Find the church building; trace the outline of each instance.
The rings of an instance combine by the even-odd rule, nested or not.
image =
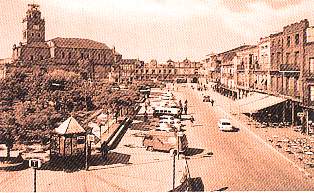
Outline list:
[[[122,57],[120,54],[116,54],[115,49],[110,49],[106,44],[89,39],[75,38],[63,38],[59,37],[49,40],[45,40],[45,19],[42,18],[41,13],[37,4],[29,4],[26,16],[23,20],[24,29],[23,30],[23,42],[20,42],[19,45],[13,45],[13,53],[12,57],[13,63],[17,66],[30,66],[28,67],[41,66],[48,69],[47,70],[55,68],[63,68],[67,69],[84,68],[89,71],[95,71],[97,77],[106,77],[109,70],[111,69],[112,65],[118,64]]]

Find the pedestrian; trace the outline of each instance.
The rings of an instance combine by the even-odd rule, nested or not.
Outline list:
[[[193,116],[192,115],[190,120],[192,124],[193,122],[194,124],[194,120],[195,120]]]
[[[187,105],[185,105],[184,108],[185,114],[187,114]]]
[[[187,105],[188,101],[186,99],[185,101],[185,105]]]
[[[179,105],[180,109],[182,107],[182,103],[180,99],[179,101]]]
[[[180,110],[180,117],[181,119],[181,115],[183,114],[183,107],[181,105]]]
[[[214,100],[212,98],[211,101],[212,107],[214,104]]]
[[[145,110],[144,117],[144,122],[147,122],[148,118],[147,112]]]

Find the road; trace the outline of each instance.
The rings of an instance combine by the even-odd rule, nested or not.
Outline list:
[[[230,191],[283,191],[314,190],[314,182],[301,171],[270,147],[263,141],[260,140],[236,121],[232,121],[232,124],[241,129],[237,132],[222,132],[217,129],[217,121],[225,116],[220,106],[211,106],[211,104],[202,102],[201,96],[198,91],[185,87],[178,90],[175,94],[177,98],[183,101],[188,100],[188,110],[195,118],[194,125],[186,130],[190,147],[198,149],[204,149],[205,152],[212,152],[214,156],[208,157],[195,156],[188,160],[190,171],[192,177],[201,177],[205,187],[205,191],[211,191],[224,189]],[[224,108],[230,108],[228,105]]]

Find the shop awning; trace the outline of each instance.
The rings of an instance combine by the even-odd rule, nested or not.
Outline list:
[[[237,102],[240,107],[243,106],[252,104],[257,101],[260,100],[261,100],[268,97],[269,95],[256,92],[250,92],[248,96],[241,99],[237,101]]]
[[[245,104],[241,106],[241,105],[239,106],[241,113],[256,113],[260,110],[264,109],[283,102],[287,100],[287,99],[282,98],[269,95],[266,95],[268,96],[254,101],[250,103]]]

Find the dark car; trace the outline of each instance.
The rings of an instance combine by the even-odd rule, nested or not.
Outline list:
[[[203,97],[203,102],[210,102],[210,96],[206,95],[204,96]]]

